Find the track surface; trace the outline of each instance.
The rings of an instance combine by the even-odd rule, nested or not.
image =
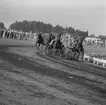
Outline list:
[[[33,47],[9,47],[5,46],[1,47],[0,48],[0,105],[106,105],[106,71],[105,69],[88,64],[86,62],[74,61],[65,60],[55,56],[47,56],[43,55],[42,51],[38,51]]]

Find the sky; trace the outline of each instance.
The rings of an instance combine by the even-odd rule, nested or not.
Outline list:
[[[60,25],[64,27],[68,27],[70,26],[76,29],[79,29],[83,31],[87,31],[90,33],[88,34],[102,35],[106,35],[106,1],[104,0],[0,0],[0,21],[4,22],[5,26],[8,27],[12,22],[19,21],[27,20],[32,21],[39,21],[47,23],[51,23],[54,26],[59,24]]]

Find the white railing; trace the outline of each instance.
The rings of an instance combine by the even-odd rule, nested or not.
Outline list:
[[[106,60],[97,58],[96,57],[92,57],[88,55],[84,54],[84,60],[86,60],[95,64],[100,65],[101,63],[101,66],[106,67]]]

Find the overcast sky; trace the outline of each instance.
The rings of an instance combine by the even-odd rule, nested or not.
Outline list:
[[[94,34],[98,35],[101,34],[106,35],[106,4],[105,0],[0,0],[0,21],[4,22],[6,26],[8,26],[13,22],[17,20],[17,21],[30,20],[41,21],[46,23],[50,23],[55,26],[56,25],[58,24],[64,26],[62,27],[69,26],[67,27],[71,26],[75,28],[76,29],[78,29],[86,31],[88,30],[89,34]]]

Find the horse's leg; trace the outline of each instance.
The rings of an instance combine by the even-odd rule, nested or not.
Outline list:
[[[65,60],[67,57],[68,53],[68,49],[66,47],[65,51],[64,55],[65,53]]]
[[[40,48],[41,44],[39,43],[38,49],[40,50]]]
[[[79,58],[80,52],[78,52],[76,56],[76,60],[80,59]]]
[[[48,52],[48,47],[49,46],[45,45],[45,54],[49,53]]]
[[[48,50],[48,54],[50,54],[50,45],[48,45],[47,52]]]
[[[65,56],[66,50],[65,52],[66,48],[64,46],[63,50],[63,54],[64,58]]]
[[[84,51],[82,51],[81,54],[81,58],[83,61],[84,57]]]
[[[66,60],[67,57],[67,52],[66,50],[64,54]]]
[[[60,49],[60,58],[62,58],[62,49]]]
[[[45,48],[45,46],[43,46],[43,52],[44,50],[43,54],[46,55]]]
[[[46,53],[47,45],[45,45],[44,50],[45,55]]]
[[[56,54],[58,49],[55,49],[54,52],[55,56]]]
[[[39,44],[38,42],[36,47],[38,50],[38,44]]]
[[[55,55],[59,54],[58,53],[58,49],[56,49]]]
[[[53,46],[53,53],[55,56],[55,50],[56,50],[55,46]]]
[[[75,49],[73,52],[74,59],[78,60],[77,59],[77,51]]]
[[[60,49],[59,52],[60,58],[62,58],[62,49]]]
[[[35,41],[35,46],[36,48],[37,44]]]
[[[51,46],[47,45],[47,52],[49,55],[50,51],[50,47]]]
[[[51,53],[52,55],[53,50],[52,52],[52,46],[49,46],[50,55]]]
[[[44,46],[43,42],[41,45],[40,43],[40,49],[42,52],[43,48],[43,44]]]
[[[40,44],[41,43],[38,43],[37,48],[39,51]]]
[[[54,49],[54,54],[55,56],[57,51],[56,50],[58,49]]]
[[[61,44],[60,51],[60,57],[62,57],[63,53],[63,46]]]
[[[36,46],[37,48],[38,40],[36,40],[35,44],[35,48]]]
[[[47,44],[45,47],[45,53],[48,54],[50,52],[50,48],[48,47],[51,47]]]
[[[39,50],[41,50],[41,48],[42,44],[40,42],[39,46]]]
[[[43,45],[44,44],[40,44],[40,49],[42,52]]]
[[[36,47],[38,50],[38,43],[36,43]]]
[[[57,56],[61,55],[60,54],[60,49],[58,47],[57,52]]]
[[[60,57],[62,57],[63,53],[63,47],[61,45],[60,52]]]
[[[58,56],[61,57],[61,52],[59,48],[58,51]]]
[[[47,54],[48,46],[46,43],[44,50],[45,54]]]

